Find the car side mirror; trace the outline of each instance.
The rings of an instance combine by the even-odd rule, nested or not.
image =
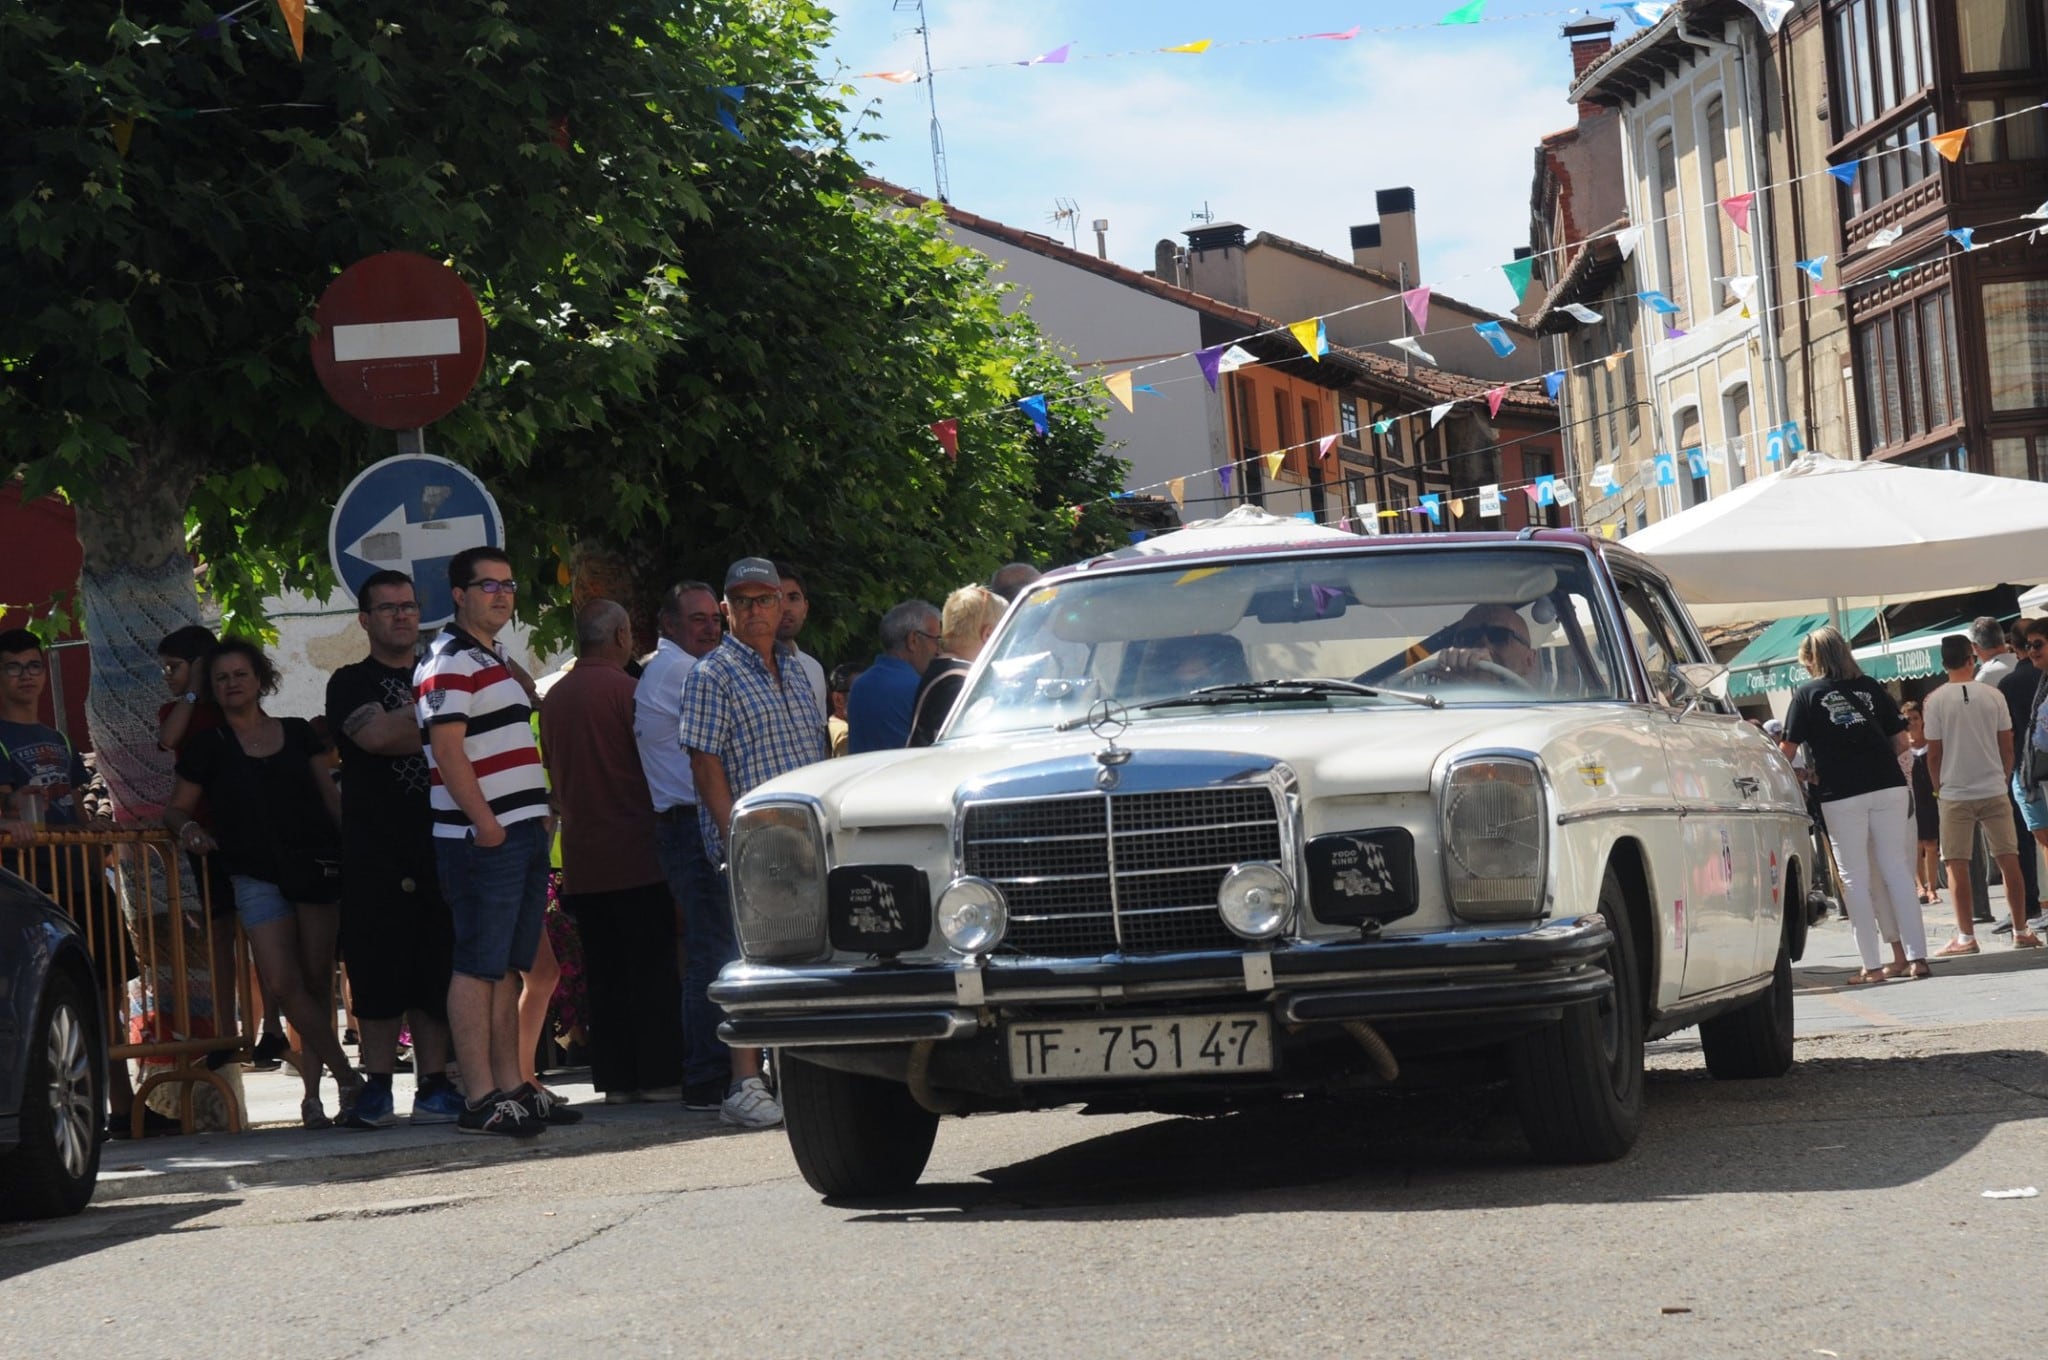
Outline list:
[[[1673,702],[1683,704],[1682,710],[1673,716],[1675,722],[1698,710],[1709,699],[1718,701],[1725,699],[1728,672],[1726,666],[1717,663],[1680,662],[1658,677],[1658,689],[1666,691]]]

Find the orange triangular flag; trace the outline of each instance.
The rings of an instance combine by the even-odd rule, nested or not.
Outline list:
[[[306,5],[305,0],[277,0],[278,7],[284,19],[298,59],[303,60],[304,46],[304,24]]]
[[[1626,351],[1618,350],[1603,359],[1607,372],[1611,373],[1616,370]]]
[[[1105,384],[1111,394],[1129,411],[1133,409],[1132,374],[1128,371],[1107,375],[1104,379]]]
[[[1952,163],[1958,160],[1963,150],[1969,134],[1968,127],[1935,135],[1929,139],[1929,143],[1947,161]]]
[[[1266,470],[1268,477],[1276,476],[1285,458],[1285,451],[1275,451],[1265,455]]]
[[[1455,498],[1450,501],[1448,506],[1451,516],[1455,520],[1461,518],[1464,510],[1464,501],[1460,498]]]
[[[1169,480],[1167,486],[1171,495],[1175,502],[1177,507],[1184,507],[1185,478],[1176,477]]]

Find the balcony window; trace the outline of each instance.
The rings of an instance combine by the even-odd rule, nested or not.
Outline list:
[[[1946,288],[1881,314],[1856,327],[1855,350],[1865,406],[1860,422],[1873,452],[1914,441],[1953,422],[1960,413],[1952,355],[1956,345],[1952,300]]]
[[[1896,107],[1916,97],[1932,83],[1933,61],[1927,0],[1848,0],[1834,10],[1831,26],[1837,81],[1838,128],[1843,135],[1875,122]]]
[[[1984,284],[1981,295],[1992,410],[2002,412],[2048,407],[2048,279]]]
[[[2032,32],[2032,12],[2039,0],[1956,0],[1956,18],[1962,70],[1966,73],[2026,72],[2031,64]]]

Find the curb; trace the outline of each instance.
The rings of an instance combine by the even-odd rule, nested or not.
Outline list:
[[[661,1110],[634,1117],[615,1112],[571,1126],[557,1126],[531,1140],[456,1135],[451,1125],[367,1131],[259,1130],[241,1134],[213,1134],[105,1144],[93,1206],[160,1196],[227,1193],[268,1185],[303,1185],[370,1179],[392,1174],[459,1170],[486,1164],[617,1151],[660,1143],[678,1143],[752,1131],[725,1127],[714,1117]],[[146,1158],[119,1155],[149,1147]]]

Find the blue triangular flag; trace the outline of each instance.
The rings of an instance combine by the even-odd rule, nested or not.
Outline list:
[[[1708,475],[1708,464],[1703,449],[1695,447],[1685,450],[1689,476],[1693,479],[1705,479]]]
[[[1228,495],[1231,490],[1233,466],[1227,465],[1216,468],[1216,475],[1223,493]]]
[[[1967,227],[1947,230],[1944,235],[1957,241],[1965,251],[1972,249],[1974,229]]]
[[[720,101],[715,110],[718,121],[724,129],[740,140],[745,139],[732,110]],[[711,86],[716,95],[723,100],[729,100],[736,105],[744,101],[747,91],[746,87],[739,85]]]
[[[1134,545],[1144,542],[1148,536],[1148,532],[1144,530],[1131,530],[1129,533],[1129,541]]]
[[[1852,161],[1847,163],[1830,165],[1827,168],[1828,173],[1846,187],[1854,188],[1860,167],[1860,161]]]
[[[1682,309],[1678,304],[1661,291],[1653,289],[1639,292],[1637,296],[1644,303],[1657,313],[1667,315],[1680,313]]]
[[[1501,323],[1492,320],[1475,324],[1474,329],[1486,342],[1498,357],[1507,357],[1515,352],[1516,346],[1512,339],[1507,335]]]
[[[1539,506],[1546,506],[1555,504],[1556,477],[1551,474],[1540,474],[1533,480],[1536,493],[1536,501]]]
[[[1441,500],[1438,494],[1424,494],[1419,499],[1420,506],[1427,515],[1433,524],[1441,524]]]
[[[1049,435],[1049,414],[1048,399],[1045,394],[1034,394],[1020,399],[1016,403],[1017,407],[1026,413],[1040,435]]]
[[[1565,377],[1565,370],[1553,370],[1544,375],[1544,382],[1547,395],[1553,400],[1557,398]]]
[[[1822,281],[1825,264],[1830,257],[1826,253],[1813,258],[1796,262],[1797,267],[1813,281],[1817,283]]]
[[[1314,511],[1310,510],[1302,510],[1294,512],[1293,517],[1298,520],[1306,521],[1312,523],[1316,522],[1316,515]]]
[[[1159,397],[1164,397],[1153,384],[1135,384],[1132,389],[1134,393],[1141,393]]]
[[[1656,484],[1660,486],[1676,485],[1677,481],[1674,456],[1666,451],[1655,454]]]

